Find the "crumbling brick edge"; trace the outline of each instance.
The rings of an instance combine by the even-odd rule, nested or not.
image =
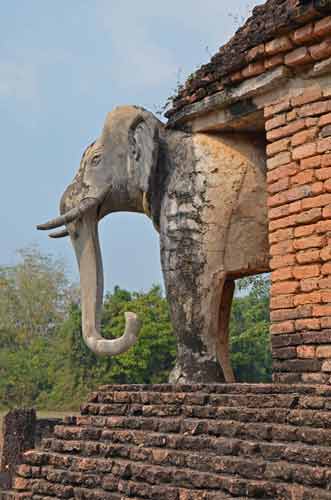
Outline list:
[[[13,478],[15,474],[16,467],[22,463],[22,456],[24,452],[37,446],[41,443],[42,438],[47,437],[53,432],[55,426],[61,422],[61,418],[37,418],[35,409],[20,408],[9,411],[4,417],[2,429],[0,436],[0,489],[8,489],[11,487]]]

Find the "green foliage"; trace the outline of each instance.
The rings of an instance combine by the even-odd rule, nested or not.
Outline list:
[[[167,381],[168,374],[174,363],[176,351],[175,339],[172,333],[167,302],[162,296],[160,287],[154,286],[148,293],[129,293],[116,287],[113,294],[106,297],[104,309],[103,328],[105,337],[120,336],[124,330],[124,312],[130,310],[137,313],[138,317],[144,321],[139,337],[139,341],[130,351],[119,357],[108,359],[110,371],[114,382],[119,383],[161,383]]]
[[[128,352],[118,357],[96,357],[83,343],[81,329],[81,315],[75,287],[70,284],[62,264],[48,256],[43,256],[34,248],[21,253],[21,262],[13,268],[0,268],[0,407],[28,406],[32,405],[44,409],[76,409],[90,391],[102,384],[121,383],[167,383],[169,373],[175,362],[176,344],[172,331],[167,303],[159,286],[154,286],[146,293],[130,292],[117,287],[105,297],[101,325],[102,335],[107,338],[119,337],[124,331],[124,313],[129,310],[137,313],[142,320],[143,324],[137,344]],[[238,283],[239,293],[234,299],[231,324],[232,359],[237,378],[242,381],[269,381],[271,372],[271,357],[269,343],[268,292],[268,282],[265,277],[245,278]]]
[[[0,330],[7,333],[1,337],[0,346],[16,341],[27,344],[38,335],[48,336],[52,334],[65,317],[68,306],[73,297],[75,287],[69,286],[63,262],[56,260],[49,256],[41,254],[38,249],[32,247],[19,251],[20,261],[15,267],[0,267]],[[7,338],[12,334],[12,342]]]
[[[232,361],[238,381],[251,382],[267,382],[271,381],[271,353],[269,331],[269,280],[264,276],[258,276],[250,278],[244,278],[238,282],[238,290],[242,293],[233,300],[232,313],[230,328],[231,340]]]
[[[80,320],[80,313],[77,307],[72,308],[69,320],[65,326],[70,342],[69,362],[76,377],[76,385],[83,387],[92,388],[99,384],[114,383],[131,383],[166,382],[168,374],[174,363],[175,355],[175,339],[172,334],[167,303],[159,287],[154,286],[148,293],[131,293],[116,287],[113,294],[109,294],[105,297],[101,331],[104,338],[112,338],[122,336],[125,326],[124,313],[129,310],[137,313],[143,322],[142,328],[139,335],[139,340],[131,350],[121,356],[100,358],[91,353],[85,345],[82,339]]]
[[[18,405],[23,406],[28,406],[37,401],[41,392],[48,392],[50,388],[48,373],[48,367],[49,357],[47,353],[47,343],[46,339],[40,338],[35,338],[29,345],[29,349],[22,345],[15,351],[6,349],[0,352],[0,396],[1,406],[10,408]]]
[[[45,409],[76,409],[91,390],[101,384],[112,383],[159,383],[166,382],[170,371],[174,363],[176,351],[175,339],[172,333],[167,302],[158,286],[154,286],[148,293],[132,293],[116,287],[113,293],[105,296],[102,323],[102,335],[107,338],[122,336],[125,326],[124,313],[129,310],[137,313],[143,322],[138,342],[128,353],[112,358],[95,356],[85,345],[82,339],[80,306],[76,303],[67,301],[66,307],[53,308],[57,312],[62,314],[61,320],[55,320],[55,315],[51,317],[51,325],[45,320],[40,328],[44,317],[41,310],[36,322],[36,333],[33,337],[23,322],[11,323],[7,317],[3,327],[5,334],[1,336],[0,367],[0,407],[11,407],[19,405],[32,405]],[[17,285],[17,273],[22,264],[15,268],[11,268],[10,274],[15,285],[15,300],[11,301],[11,282],[6,280],[2,289],[3,299],[7,298],[9,304],[20,303],[26,292]],[[47,282],[40,284],[40,289],[54,283],[47,274]],[[51,274],[54,263],[51,259],[48,263],[47,271]],[[62,281],[58,280],[58,297],[62,289]],[[49,300],[53,302],[53,295],[49,293]],[[46,307],[50,311],[50,303]],[[36,276],[31,272],[32,279]],[[39,269],[37,276],[41,274]]]

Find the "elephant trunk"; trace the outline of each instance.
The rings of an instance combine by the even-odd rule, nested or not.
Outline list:
[[[115,355],[120,354],[126,351],[136,342],[140,327],[140,322],[135,314],[131,312],[125,312],[126,322],[125,332],[122,337],[112,340],[104,339],[100,334],[101,313],[103,293],[103,277],[102,260],[99,242],[96,208],[86,212],[80,222],[78,234],[72,237],[72,242],[74,246],[80,273],[81,300],[82,314],[82,325],[83,337],[86,344],[92,351],[98,355]]]

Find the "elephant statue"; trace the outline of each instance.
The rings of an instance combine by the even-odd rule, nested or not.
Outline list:
[[[49,235],[56,238],[70,236],[78,261],[80,276],[83,337],[88,347],[99,355],[115,355],[127,351],[136,341],[141,321],[132,313],[127,311],[125,331],[121,338],[105,339],[100,335],[100,320],[103,292],[103,269],[98,237],[98,222],[109,213],[124,211],[144,213],[151,219],[160,236],[161,261],[171,318],[177,341],[177,360],[170,377],[172,383],[201,382],[231,382],[235,380],[229,353],[229,321],[235,278],[269,271],[269,252],[267,222],[265,144],[253,133],[236,132],[192,133],[167,127],[151,113],[142,108],[134,106],[121,106],[108,113],[101,136],[85,150],[77,174],[62,196],[59,217],[37,227],[43,230],[66,227]]]

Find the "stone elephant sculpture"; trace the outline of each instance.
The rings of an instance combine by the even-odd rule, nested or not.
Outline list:
[[[60,217],[37,227],[46,230],[62,226],[67,227],[50,235],[55,238],[69,235],[76,253],[80,272],[83,337],[88,347],[98,354],[115,355],[125,351],[135,342],[140,326],[139,320],[134,313],[126,313],[126,325],[123,337],[116,339],[103,339],[100,334],[100,319],[103,291],[103,270],[98,238],[98,221],[112,212],[127,211],[146,213],[160,234],[161,261],[171,316],[178,347],[177,360],[170,377],[171,382],[198,382],[235,381],[229,355],[228,326],[235,278],[267,271],[269,267],[269,253],[268,249],[264,144],[260,144],[251,134],[201,133],[196,134],[168,128],[149,112],[139,107],[123,106],[108,113],[101,136],[84,151],[78,172],[64,193],[60,203]]]

